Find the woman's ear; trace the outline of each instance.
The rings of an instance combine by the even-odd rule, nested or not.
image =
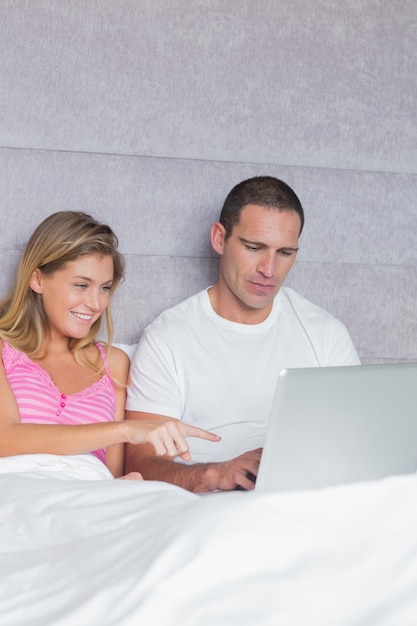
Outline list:
[[[211,228],[211,244],[213,248],[219,255],[223,255],[224,249],[224,245],[226,237],[226,232],[224,226],[219,222],[215,222]]]
[[[41,269],[37,268],[33,271],[29,284],[30,288],[36,293],[41,294],[43,293],[43,279]]]

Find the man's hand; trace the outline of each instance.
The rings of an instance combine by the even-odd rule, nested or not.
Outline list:
[[[200,491],[227,490],[233,490],[240,487],[246,490],[250,490],[254,488],[255,484],[248,475],[257,476],[262,451],[262,447],[255,450],[246,452],[234,459],[228,461],[208,464],[202,480],[205,488]]]

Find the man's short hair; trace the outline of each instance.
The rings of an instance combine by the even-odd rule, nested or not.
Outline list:
[[[300,200],[293,190],[284,182],[272,176],[257,176],[245,180],[239,183],[230,191],[225,200],[219,219],[220,223],[224,226],[226,233],[226,240],[231,234],[234,226],[239,223],[242,210],[244,207],[250,204],[283,211],[293,212],[297,213],[300,219],[300,235],[302,231],[304,223],[304,212]]]

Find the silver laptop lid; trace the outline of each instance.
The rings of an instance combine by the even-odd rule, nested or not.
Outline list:
[[[376,479],[398,474],[413,473],[417,471],[417,363],[401,364],[334,367],[283,370],[279,377],[268,430],[256,484],[256,491],[273,491],[311,489],[346,483]]]

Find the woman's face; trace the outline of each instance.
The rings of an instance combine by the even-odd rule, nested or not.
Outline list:
[[[108,307],[113,279],[113,257],[96,254],[86,254],[69,263],[49,276],[43,274],[41,270],[35,270],[30,283],[32,290],[42,295],[43,306],[49,323],[50,339],[75,338],[79,339],[87,335],[92,325]]]

